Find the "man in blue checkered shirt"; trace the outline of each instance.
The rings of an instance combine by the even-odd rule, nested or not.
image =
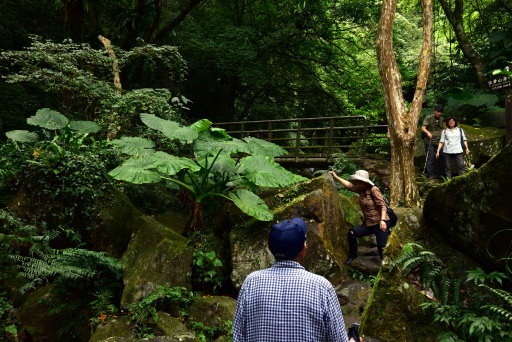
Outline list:
[[[306,255],[307,245],[306,236],[307,228],[306,223],[300,218],[293,218],[279,223],[272,226],[268,237],[269,249],[277,260],[270,268],[251,273],[244,281],[238,299],[234,322],[234,342],[314,342],[318,341],[347,342],[348,340],[340,307],[336,294],[332,286],[325,278],[307,271],[297,262]]]

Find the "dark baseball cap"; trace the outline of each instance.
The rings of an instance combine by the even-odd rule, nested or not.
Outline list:
[[[295,218],[284,220],[272,226],[269,233],[268,240],[269,249],[277,260],[291,260],[298,256],[299,253],[302,249],[306,240],[307,226],[303,219],[296,217]]]

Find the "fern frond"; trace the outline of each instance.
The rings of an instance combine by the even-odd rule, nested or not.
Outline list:
[[[486,305],[481,308],[483,308],[488,309],[493,312],[497,314],[509,322],[512,323],[512,312],[509,311],[501,307],[494,305]]]
[[[487,288],[487,289],[503,299],[504,300],[510,305],[512,306],[512,293],[509,292],[501,289],[498,289],[490,287],[484,284],[479,285],[479,286]]]

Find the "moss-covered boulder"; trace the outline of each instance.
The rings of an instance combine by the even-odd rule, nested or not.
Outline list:
[[[121,300],[121,305],[126,306],[153,292],[158,285],[175,286],[182,286],[191,290],[191,281],[188,275],[191,271],[192,259],[192,252],[186,243],[186,239],[169,228],[146,216],[140,215],[132,224],[139,227],[133,235],[125,252],[122,257],[122,262],[125,267],[123,280],[125,285]]]
[[[424,245],[428,249],[436,254],[454,274],[464,274],[466,270],[474,269],[479,266],[474,260],[448,245],[444,239],[436,231],[425,227],[422,223],[422,214],[421,209],[411,209],[397,208],[396,212],[399,218],[399,223],[390,236],[385,252],[385,259],[376,280],[372,293],[361,318],[361,333],[376,338],[383,342],[400,341],[415,341],[419,342],[438,341],[437,335],[445,330],[445,326],[434,323],[431,312],[423,310],[419,305],[431,301],[414,283],[407,280],[407,275],[403,273],[397,268],[391,269],[390,262],[401,254],[402,246],[409,242],[413,242]]]
[[[479,169],[460,177],[456,177],[430,191],[424,203],[424,216],[426,224],[432,229],[436,230],[459,248],[489,266],[495,268],[497,259],[503,258],[510,252],[512,237],[510,229],[512,225],[512,201],[509,197],[512,191],[512,144],[509,143],[504,149]]]
[[[124,252],[132,235],[139,227],[134,224],[138,218],[143,215],[124,194],[118,191],[112,191],[105,201],[99,216],[100,224],[91,228],[92,244],[92,249],[100,251],[105,251],[111,256],[120,258]]]
[[[46,285],[38,289],[29,295],[19,309],[19,322],[28,340],[36,342],[57,341],[87,341],[90,335],[88,317],[76,313],[87,308],[80,307],[78,294],[67,293],[63,294],[55,285]],[[68,332],[62,334],[63,329]]]
[[[178,318],[174,317],[169,314],[165,312],[158,312],[158,319],[155,325],[155,329],[156,335],[161,335],[174,338],[176,341],[193,342],[199,342],[199,340],[192,331],[188,330],[188,329]]]
[[[189,319],[203,324],[210,327],[216,326],[220,327],[225,326],[227,321],[233,321],[236,307],[236,300],[232,298],[223,296],[207,296],[205,297],[196,297],[193,303],[188,309],[189,315]]]
[[[94,332],[88,342],[100,342],[110,337],[134,338],[130,326],[130,318],[127,316],[120,317],[109,320],[104,323],[97,326]]]
[[[268,267],[275,261],[267,247],[267,236],[271,224],[285,219],[300,216],[308,223],[308,252],[302,263],[307,270],[324,276],[328,278],[342,267],[347,256],[348,246],[345,238],[349,228],[346,223],[345,216],[353,217],[353,206],[349,205],[343,206],[333,180],[331,176],[327,175],[304,182],[265,196],[264,199],[275,214],[274,222],[260,222],[252,220],[245,224],[241,224],[241,216],[230,236],[233,270],[230,277],[236,287],[240,287],[247,275],[254,271]],[[350,211],[350,214],[345,214],[345,210]]]

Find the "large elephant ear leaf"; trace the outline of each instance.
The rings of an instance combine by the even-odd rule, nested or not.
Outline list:
[[[191,125],[189,127],[196,130],[198,132],[200,132],[209,129],[212,124],[212,122],[210,120],[206,119],[202,119],[197,121]]]
[[[64,127],[70,122],[65,116],[58,112],[48,108],[44,108],[38,110],[35,115],[28,118],[27,121],[28,124],[38,126],[47,129],[52,129],[52,130],[65,128]]]
[[[156,116],[152,114],[142,113],[140,116],[141,120],[144,124],[150,128],[157,130],[164,134],[167,137],[172,136],[173,132],[180,127],[179,123],[172,121],[163,119]]]
[[[239,139],[233,138],[226,139],[223,135],[217,135],[210,131],[204,131],[199,134],[199,138],[194,141],[194,152],[195,156],[199,158],[208,155],[214,155],[220,151],[218,150],[222,150],[222,153],[226,153],[229,154],[242,152],[245,153],[251,153],[246,143]]]
[[[86,134],[87,133],[94,133],[98,132],[101,128],[99,125],[94,122],[90,121],[72,121],[69,123],[69,127],[73,130]]]
[[[284,187],[307,179],[301,176],[292,173],[285,169],[274,161],[272,158],[261,156],[249,156],[240,160],[240,163],[244,169],[244,174],[248,180],[256,185],[264,187]]]
[[[8,138],[15,141],[20,142],[30,142],[35,141],[38,139],[38,135],[36,133],[27,131],[25,130],[13,130],[5,133]]]
[[[161,180],[160,174],[150,169],[154,169],[157,165],[154,160],[151,156],[145,156],[143,157],[137,157],[131,158],[124,162],[123,164],[109,172],[109,175],[116,179],[132,183],[138,184],[151,183],[155,183]]]
[[[233,201],[235,205],[245,213],[261,221],[271,221],[274,217],[274,216],[266,204],[262,199],[252,192],[244,189],[239,189],[238,191],[232,192],[228,194],[229,198]]]
[[[182,142],[190,143],[198,137],[198,132],[195,128],[187,127],[182,127],[179,123],[172,121],[163,119],[151,114],[144,113],[140,115],[142,122],[146,125],[151,128],[159,131],[165,135],[168,138],[172,140],[178,140]]]
[[[191,144],[199,135],[198,131],[196,129],[189,127],[179,127],[174,133],[172,137],[168,137],[174,140],[178,140],[181,142]]]
[[[190,159],[171,155],[164,152],[158,151],[152,155],[153,160],[157,165],[156,167],[158,171],[170,176],[174,175],[183,169],[188,169],[194,172],[199,171],[200,167]]]
[[[247,137],[243,139],[247,144],[250,151],[252,155],[258,155],[271,157],[275,157],[283,155],[287,153],[287,151],[278,145],[261,139],[251,137]]]
[[[117,148],[123,153],[134,156],[137,155],[147,155],[155,152],[153,149],[155,145],[151,140],[139,137],[122,137],[122,138],[111,141],[111,144]]]

